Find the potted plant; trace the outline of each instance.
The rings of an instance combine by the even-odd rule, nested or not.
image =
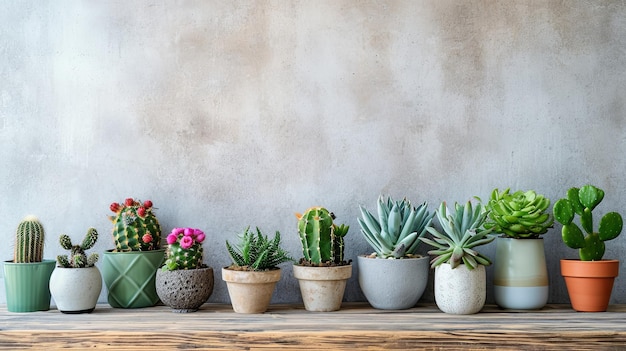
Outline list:
[[[232,261],[231,265],[222,269],[222,278],[226,283],[233,310],[238,313],[262,313],[266,311],[270,303],[276,283],[280,280],[281,270],[278,265],[284,262],[294,261],[280,245],[281,238],[280,233],[276,231],[274,238],[270,240],[257,226],[256,235],[250,231],[248,226],[240,237],[240,243],[234,247],[226,239],[226,247]]]
[[[50,298],[49,281],[55,266],[55,261],[43,259],[44,235],[44,228],[40,221],[34,215],[28,215],[18,226],[16,232],[13,261],[4,261],[4,275],[7,304],[7,311],[12,312],[23,312],[46,311],[50,309]]]
[[[213,268],[203,264],[203,249],[202,244],[206,236],[202,229],[188,228],[174,228],[167,237],[168,247],[166,253],[167,258],[162,268],[157,270],[155,283],[157,295],[165,305],[170,306],[173,312],[182,313],[195,312],[205,303],[213,292],[214,282]]]
[[[620,235],[623,225],[622,216],[616,212],[610,212],[601,217],[597,231],[594,231],[593,216],[592,212],[604,197],[604,191],[592,185],[586,185],[579,188],[574,187],[567,190],[567,197],[559,200],[553,205],[553,211],[555,218],[562,225],[562,240],[570,248],[578,249],[580,260],[566,259],[561,260],[561,273],[564,277],[573,309],[583,312],[606,312],[611,296],[614,280],[618,276],[619,266],[619,260],[610,259],[604,260],[605,242],[614,239]],[[578,214],[580,226],[573,221]]]
[[[486,277],[485,266],[491,264],[490,259],[474,249],[478,247],[489,243],[495,239],[488,235],[492,230],[482,228],[488,213],[479,202],[474,208],[469,200],[464,206],[455,202],[454,212],[449,213],[446,203],[442,203],[436,212],[438,221],[442,229],[441,232],[432,227],[428,228],[434,239],[424,238],[419,239],[436,248],[427,253],[435,256],[431,261],[431,265],[435,270],[434,290],[436,305],[444,312],[454,314],[473,314],[479,312],[485,304],[486,294]]]
[[[95,228],[89,228],[81,244],[77,245],[72,244],[71,238],[65,234],[61,235],[59,241],[62,248],[70,251],[70,255],[61,255],[57,256],[58,267],[53,271],[50,281],[50,292],[56,303],[57,309],[63,313],[73,314],[84,313],[90,313],[95,309],[102,286],[102,277],[99,271],[95,264],[100,256],[96,253],[91,253],[88,257],[84,251],[93,247],[97,241],[98,234]]]
[[[164,250],[160,248],[161,232],[161,227],[153,211],[153,203],[149,200],[142,203],[132,198],[128,198],[122,203],[112,203],[109,208],[115,215],[109,217],[113,224],[112,234],[116,248],[103,253],[102,272],[103,277],[107,290],[107,298],[110,305],[117,308],[137,308],[154,306],[159,300],[155,287],[155,276],[164,259]]]
[[[298,281],[305,309],[309,311],[335,311],[340,309],[347,280],[351,277],[352,271],[351,261],[344,261],[344,239],[348,232],[349,226],[343,224],[339,225],[334,224],[335,214],[322,207],[313,207],[301,214],[296,214],[298,221],[298,233],[301,240],[303,256],[293,267],[294,276]]]
[[[361,216],[358,220],[363,236],[375,252],[369,255],[361,255],[357,257],[358,267],[358,281],[363,292],[368,301],[374,308],[383,309],[405,309],[413,307],[418,301],[422,295],[428,282],[429,264],[429,258],[416,253],[420,243],[419,239],[426,233],[434,215],[427,210],[428,205],[424,202],[415,209],[406,198],[401,201],[395,201],[389,196],[386,201],[381,195],[378,200],[378,213],[377,218],[369,212],[364,207],[360,206]]]
[[[533,190],[523,191],[519,190],[511,193],[509,188],[501,192],[497,188],[492,191],[491,196],[486,206],[489,211],[488,220],[483,226],[501,235],[496,238],[495,268],[494,279],[494,294],[496,303],[502,308],[517,309],[538,309],[543,307],[547,302],[549,294],[549,282],[545,256],[543,236],[553,225],[554,219],[547,211],[551,201]]]

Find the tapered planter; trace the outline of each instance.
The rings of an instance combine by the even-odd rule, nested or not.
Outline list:
[[[379,309],[388,309],[392,310],[407,309],[413,307],[421,297],[428,282],[429,266],[429,257],[393,259],[372,258],[364,256],[357,256],[358,268],[358,278],[359,284],[366,298],[372,307]]]
[[[619,272],[619,260],[586,261],[563,259],[561,261],[561,273],[565,280],[568,292],[573,309],[580,312],[604,312],[608,307],[611,295],[615,277],[617,277]]]
[[[479,265],[475,269],[469,270],[463,263],[452,269],[450,264],[444,263],[435,267],[434,290],[436,303],[439,309],[446,313],[464,315],[477,313],[483,308],[486,298],[486,271],[484,265]]]
[[[182,313],[195,312],[205,303],[213,292],[214,284],[214,273],[211,267],[191,269],[186,270],[182,269],[173,271],[158,269],[156,275],[156,290],[159,297],[163,303],[171,308],[173,312]]]
[[[7,308],[8,312],[25,312],[46,311],[50,309],[50,304],[51,296],[49,286],[50,278],[56,264],[55,260],[43,260],[42,262],[26,263],[15,263],[11,261],[4,262],[4,276],[6,292]]]
[[[549,294],[549,282],[545,256],[543,239],[519,239],[499,237],[496,240],[496,248],[494,268],[494,292],[496,304],[503,308],[510,309],[538,309],[543,307],[547,302]]]
[[[294,277],[299,280],[299,285],[304,305],[306,310],[321,312],[336,311],[340,309],[347,280],[352,276],[352,265],[337,266],[331,267],[313,267],[297,265],[293,265],[293,269]]]
[[[70,268],[58,267],[54,270],[50,279],[50,291],[53,298],[59,311],[67,314],[90,313],[95,309],[102,287],[102,277],[98,268],[94,266],[85,268]]]
[[[268,309],[276,284],[280,280],[281,274],[281,270],[277,269],[265,271],[241,271],[225,268],[222,269],[222,279],[227,283],[227,287],[233,309],[236,313],[263,313]]]
[[[159,300],[155,286],[155,278],[157,269],[162,263],[164,259],[164,249],[148,251],[117,252],[105,251],[103,255],[102,270],[102,274],[107,290],[107,296],[108,302],[112,307],[119,308],[138,308],[154,306]]]

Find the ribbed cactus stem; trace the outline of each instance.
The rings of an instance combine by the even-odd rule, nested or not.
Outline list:
[[[298,222],[298,231],[301,241],[303,252],[303,258],[311,263],[319,265],[325,263],[341,263],[345,260],[343,258],[344,236],[348,233],[349,226],[343,225],[339,227],[333,223],[334,215],[326,209],[321,207],[314,207],[309,209],[302,215],[297,214]]]
[[[16,239],[14,251],[14,263],[22,263],[41,262],[43,258],[44,232],[44,229],[40,221],[35,216],[29,215],[19,224],[16,233]]]

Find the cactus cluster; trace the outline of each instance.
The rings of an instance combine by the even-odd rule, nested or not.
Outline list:
[[[541,235],[546,233],[553,225],[554,220],[552,216],[546,212],[550,204],[550,200],[544,196],[537,194],[532,190],[524,191],[518,190],[512,194],[509,188],[501,192],[497,188],[492,191],[490,199],[486,206],[489,211],[488,219],[484,226],[488,229],[493,227],[493,232],[500,233],[513,238],[537,238]]]
[[[114,252],[143,251],[156,250],[160,248],[161,232],[161,227],[156,217],[153,212],[153,206],[152,202],[148,200],[142,203],[131,198],[127,198],[122,204],[118,203],[111,203],[110,210],[116,214],[108,217],[113,223],[113,228],[112,233],[116,247]]]
[[[82,268],[93,267],[98,260],[99,257],[97,253],[91,253],[88,257],[84,251],[93,247],[98,239],[98,234],[95,228],[89,228],[81,244],[79,245],[73,245],[69,236],[65,234],[61,235],[59,240],[62,248],[70,251],[70,255],[61,255],[57,256],[57,261],[60,267],[69,268]]]
[[[20,222],[17,228],[16,233],[14,251],[14,263],[25,263],[42,262],[43,258],[44,238],[44,230],[43,226],[36,216],[29,215]]]
[[[490,259],[482,254],[475,250],[475,247],[489,243],[495,239],[495,237],[487,235],[493,230],[484,228],[483,226],[489,212],[478,202],[474,208],[469,200],[464,206],[455,202],[454,212],[450,214],[445,202],[441,203],[440,207],[436,212],[439,223],[441,225],[443,232],[438,231],[432,227],[428,227],[428,231],[432,234],[433,239],[423,238],[419,239],[437,249],[427,252],[431,255],[435,256],[430,263],[433,268],[443,263],[449,263],[452,268],[456,268],[459,264],[463,263],[470,271],[480,265],[491,265]]]
[[[401,201],[395,201],[389,196],[385,202],[383,195],[378,198],[378,219],[360,205],[362,218],[358,218],[362,233],[366,240],[375,251],[378,258],[400,258],[414,255],[421,242],[419,239],[426,233],[426,229],[430,224],[434,215],[427,210],[427,203],[422,203],[416,208],[412,206],[410,201],[405,198]]]
[[[226,239],[226,245],[229,255],[234,263],[230,268],[242,270],[260,271],[272,269],[284,262],[293,261],[289,254],[280,245],[281,238],[280,234],[277,230],[273,239],[269,239],[268,236],[262,234],[261,230],[257,226],[256,231],[256,235],[252,232],[247,227],[240,238],[240,243],[236,246],[232,246]]]
[[[201,268],[203,265],[203,249],[202,244],[206,236],[202,230],[194,228],[174,228],[167,237],[168,247],[166,253],[166,260],[162,270],[184,270]]]
[[[296,216],[298,220],[298,233],[300,237],[303,251],[303,258],[300,263],[312,265],[339,265],[347,263],[344,258],[344,239],[348,232],[349,226],[343,224],[339,225],[334,224],[335,215],[322,207],[314,207],[309,209],[302,214],[297,213]]]
[[[570,247],[575,249],[579,249],[579,256],[582,261],[592,261],[601,260],[605,251],[605,242],[614,239],[621,234],[623,223],[622,215],[616,212],[610,212],[605,214],[600,220],[597,233],[593,229],[593,219],[592,212],[596,207],[604,198],[604,191],[592,185],[586,185],[579,188],[574,187],[567,190],[567,197],[559,200],[553,205],[553,212],[557,221],[563,225],[562,230],[562,238],[565,244]],[[579,215],[580,225],[586,233],[586,236],[578,225],[573,222],[575,215]]]

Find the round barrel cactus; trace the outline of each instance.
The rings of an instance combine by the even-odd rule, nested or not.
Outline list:
[[[127,198],[122,204],[113,202],[110,206],[111,211],[116,215],[108,217],[113,223],[113,229],[112,233],[116,247],[114,252],[139,251],[147,251],[160,249],[161,229],[159,222],[153,212],[153,203],[149,200],[142,203],[132,198]]]

